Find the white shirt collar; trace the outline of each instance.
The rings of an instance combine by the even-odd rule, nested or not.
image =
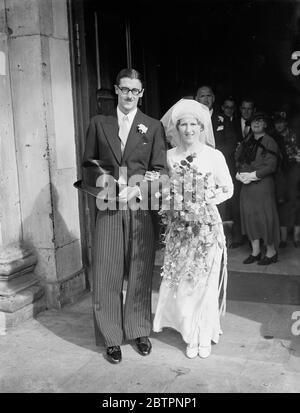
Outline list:
[[[210,114],[211,117],[213,114],[213,108],[209,110]]]
[[[117,112],[118,122],[120,125],[120,121],[124,118],[122,117],[127,116],[129,120],[130,125],[131,125],[137,112],[137,108],[136,108],[127,114],[127,115],[122,112],[119,108],[118,106],[117,108]]]

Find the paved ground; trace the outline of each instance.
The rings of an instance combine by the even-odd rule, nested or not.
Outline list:
[[[300,312],[300,304],[295,306],[243,301],[228,301],[226,315],[222,320],[223,335],[218,345],[214,345],[211,356],[205,360],[198,358],[190,361],[185,355],[185,345],[177,332],[167,329],[158,334],[152,333],[153,350],[150,356],[143,357],[136,353],[130,342],[122,346],[123,356],[122,364],[116,366],[108,363],[103,356],[104,348],[95,346],[91,306],[91,297],[88,293],[78,303],[65,307],[61,310],[50,310],[39,315],[37,319],[28,321],[0,338],[0,393],[16,392],[79,393],[116,393],[125,392],[144,393],[153,392],[162,393],[193,392],[197,393],[216,392],[300,392],[300,322],[296,330],[297,336],[292,334],[292,315],[296,311]],[[255,273],[259,271],[269,275],[272,281],[272,274],[300,275],[300,251],[289,245],[288,249],[280,251],[280,261],[276,264],[261,268],[255,264],[247,266],[247,271]],[[246,268],[241,262],[249,253],[248,247],[244,246],[238,249],[229,250],[229,269],[242,275]],[[158,285],[155,285],[153,296],[153,312],[156,305]],[[283,287],[281,277],[275,286],[281,291]],[[157,253],[156,264],[160,265],[162,257]],[[154,284],[159,284],[157,275]],[[250,274],[244,274],[249,279]]]
[[[5,336],[0,337],[0,393],[16,392],[79,393],[157,392],[162,393],[193,392],[197,393],[214,392],[300,392],[300,336],[291,335],[292,318],[293,311],[300,311],[300,307],[228,301],[228,311],[222,323],[224,333],[218,345],[213,346],[212,355],[207,359],[187,359],[185,355],[185,346],[179,334],[171,330],[165,330],[161,333],[152,335],[153,351],[149,357],[139,356],[129,342],[123,346],[123,362],[119,365],[110,365],[103,356],[104,347],[95,347],[90,295],[86,295],[80,302],[60,310],[50,310],[41,314],[34,320],[28,321]]]

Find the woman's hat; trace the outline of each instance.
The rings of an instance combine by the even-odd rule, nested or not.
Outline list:
[[[287,116],[286,112],[282,111],[283,112],[276,112],[272,115],[272,119],[274,124],[276,123],[287,122]]]
[[[212,125],[211,120],[211,116],[208,108],[204,105],[192,99],[181,99],[167,111],[165,115],[160,119],[165,129],[167,139],[168,139],[172,146],[178,146],[180,143],[180,138],[179,133],[177,129],[177,122],[181,119],[187,116],[191,116],[198,120],[202,123],[204,129],[202,133],[205,135],[205,143],[210,146],[215,147],[215,143]]]
[[[200,103],[195,100],[189,99],[182,99],[175,105],[174,106],[171,115],[173,122],[176,123],[181,119],[187,116],[191,116],[197,119],[202,123],[204,123],[205,119],[206,118],[210,117],[209,111],[208,107]]]
[[[265,112],[261,111],[254,113],[253,117],[252,117],[251,121],[260,120],[262,119],[263,120],[267,123],[269,122],[269,117]]]

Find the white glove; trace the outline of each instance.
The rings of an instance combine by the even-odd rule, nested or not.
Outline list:
[[[260,180],[259,179],[256,175],[256,171],[252,171],[254,172],[248,172],[240,173],[239,175],[240,179],[239,180],[244,184],[248,184],[254,181]]]
[[[240,181],[242,182],[241,174],[238,172],[237,171],[235,178]]]

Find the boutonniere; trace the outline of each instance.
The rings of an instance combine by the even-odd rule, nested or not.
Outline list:
[[[224,117],[219,115],[218,117],[218,121],[222,123],[224,122]]]
[[[148,127],[142,124],[138,124],[140,125],[137,125],[137,129],[139,133],[143,134],[142,135],[146,134],[146,133],[148,129]]]

